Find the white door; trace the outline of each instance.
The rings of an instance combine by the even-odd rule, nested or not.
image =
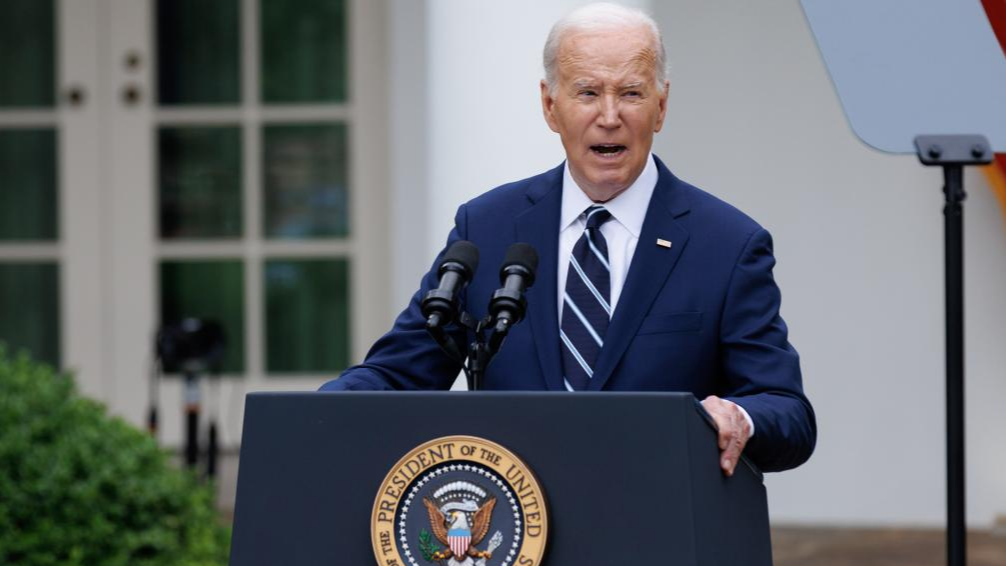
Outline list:
[[[344,0],[67,0],[57,1],[17,0],[34,20],[0,24],[0,63],[17,62],[14,76],[37,74],[37,94],[0,86],[0,310],[19,309],[0,317],[0,338],[31,349],[40,357],[76,370],[84,389],[136,424],[142,424],[148,405],[155,333],[160,325],[191,317],[220,322],[228,342],[215,385],[203,388],[204,411],[219,414],[225,445],[239,441],[244,392],[254,390],[310,390],[362,357],[369,343],[388,325],[387,235],[382,3]],[[181,437],[182,394],[178,378],[166,377],[159,388],[163,438],[172,445]],[[4,34],[18,29],[52,51],[50,72],[36,60],[22,61],[24,48]],[[10,211],[8,204],[42,210],[38,219]]]

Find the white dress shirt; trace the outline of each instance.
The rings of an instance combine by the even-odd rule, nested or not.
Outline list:
[[[652,154],[640,175],[630,187],[603,205],[613,217],[600,227],[608,248],[610,271],[610,304],[614,315],[639,238],[649,204],[658,180],[658,171]],[[586,224],[584,211],[595,204],[577,184],[571,174],[568,161],[565,166],[563,180],[559,239],[557,304],[559,309],[558,320],[562,322],[562,314],[570,257],[577,242],[583,234]],[[750,437],[754,434],[754,423],[745,409],[737,405],[749,425]]]
[[[630,187],[603,205],[613,217],[599,228],[606,240],[610,268],[610,304],[614,314],[640,234],[649,203],[658,179],[658,171],[652,155],[647,161],[644,170]],[[585,210],[595,204],[578,186],[572,176],[567,162],[564,171],[562,194],[558,264],[558,290],[559,320],[561,321],[570,256],[585,227]]]

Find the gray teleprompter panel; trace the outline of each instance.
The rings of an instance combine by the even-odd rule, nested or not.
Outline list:
[[[878,150],[895,153],[917,153],[912,141],[916,135],[939,134],[978,134],[986,137],[995,152],[1005,151],[1005,71],[1004,56],[979,0],[800,0],[852,129],[862,141]]]

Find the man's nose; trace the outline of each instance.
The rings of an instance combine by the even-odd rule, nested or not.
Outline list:
[[[599,126],[609,129],[618,128],[621,124],[620,112],[618,98],[614,96],[603,96],[599,98],[599,114],[597,122]]]

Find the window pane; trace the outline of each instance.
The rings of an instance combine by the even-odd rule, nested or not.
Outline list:
[[[239,127],[179,127],[160,129],[159,136],[160,235],[163,239],[236,238],[242,235],[241,161],[241,136]]]
[[[343,0],[261,0],[261,69],[262,101],[268,103],[322,102],[340,102],[346,100],[347,53],[346,12]]]
[[[240,25],[238,0],[160,0],[157,4],[157,43],[159,102],[164,105],[237,103],[240,98]]]
[[[60,319],[59,268],[55,262],[0,262],[0,331],[0,342],[6,342],[10,350],[27,349],[35,359],[60,367]]]
[[[57,236],[57,185],[56,132],[51,129],[14,129],[0,131],[0,241],[11,240],[55,240]]]
[[[163,261],[160,266],[161,312],[162,325],[176,323],[186,318],[195,318],[215,321],[223,327],[226,344],[221,371],[240,374],[245,369],[244,326],[244,266],[240,260],[193,260],[188,261]]]
[[[54,0],[5,0],[2,5],[3,15],[0,19],[0,107],[53,107],[55,95],[55,52],[54,29],[55,17]]]
[[[350,345],[349,334],[349,268],[347,260],[269,260],[265,265],[267,372],[336,372],[348,366]]]
[[[264,127],[264,231],[266,237],[292,239],[319,237],[343,237],[349,234],[347,182],[348,178],[347,127],[341,124],[324,125],[268,126]]]

